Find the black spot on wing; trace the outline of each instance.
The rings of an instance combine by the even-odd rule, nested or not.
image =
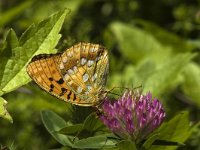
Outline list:
[[[48,80],[53,81],[53,78],[51,77],[48,78],[50,79]]]
[[[76,94],[74,94],[73,102],[75,99],[76,101]]]
[[[65,88],[61,88],[61,92],[62,91],[59,95],[59,96],[63,96],[67,91],[67,89]]]
[[[61,78],[57,81],[55,81],[59,84],[63,84],[64,82],[65,81]]]
[[[71,90],[70,92],[67,96],[67,100],[68,98],[69,100],[72,93]]]
[[[54,87],[53,83],[52,85],[51,83],[49,92],[52,92]]]

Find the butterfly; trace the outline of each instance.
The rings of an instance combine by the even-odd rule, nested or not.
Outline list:
[[[80,42],[80,43],[73,46],[69,48],[62,53],[52,54],[42,54],[34,56],[30,62],[27,66],[27,72],[32,79],[37,83],[37,85],[47,92],[56,97],[67,102],[77,105],[82,106],[96,106],[100,104],[105,95],[105,85],[108,72],[109,68],[109,62],[108,53],[105,47],[98,44]]]

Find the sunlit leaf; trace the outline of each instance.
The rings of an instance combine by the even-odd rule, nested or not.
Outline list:
[[[171,58],[164,64],[158,68],[153,71],[151,75],[150,75],[145,83],[144,88],[144,92],[150,91],[156,95],[158,96],[159,95],[164,92],[168,89],[170,89],[177,85],[177,82],[179,82],[178,77],[178,76],[187,64],[194,56],[193,54],[187,53],[185,54],[180,54],[175,56]]]
[[[7,37],[8,41],[5,42],[7,42],[7,46],[1,53],[1,57],[3,57],[3,59],[0,64],[1,71],[0,74],[0,93],[6,93],[11,91],[30,81],[30,79],[26,73],[26,65],[27,63],[34,55],[42,53],[55,53],[54,47],[55,47],[57,43],[61,36],[62,35],[58,34],[60,30],[66,15],[67,11],[65,10],[66,11],[61,11],[45,20],[35,26],[31,26],[22,36],[19,41],[19,45],[17,45],[18,41],[14,31],[10,31]]]
[[[171,58],[166,61],[159,64],[157,64],[150,59],[145,61],[140,62],[136,67],[131,65],[127,65],[124,71],[119,74],[115,74],[115,75],[111,77],[110,81],[113,86],[117,86],[132,87],[132,88],[137,87],[141,85],[143,87],[143,91],[144,93],[150,91],[154,94],[154,95],[159,96],[164,92],[170,89],[173,89],[176,85],[181,83],[179,76],[182,72],[185,67],[195,55],[188,53],[183,54],[185,53],[177,55],[171,56]]]
[[[156,40],[152,35],[145,31],[137,27],[122,23],[118,22],[117,22],[110,24],[110,28],[118,42],[121,53],[124,57],[130,59],[128,60],[134,63],[138,62],[141,59],[147,56],[150,57],[154,57],[155,54],[163,54],[164,57],[166,52],[167,54],[168,52],[168,51],[166,47],[165,47]]]
[[[188,64],[185,68],[183,72],[184,73],[184,77],[185,79],[183,84],[182,87],[183,90],[186,95],[186,100],[190,101],[200,108],[200,68],[197,64],[193,63],[189,63],[191,64]]]
[[[0,117],[1,117],[8,120],[12,123],[13,122],[12,118],[8,112],[6,108],[7,102],[8,101],[4,100],[1,96],[0,99]]]

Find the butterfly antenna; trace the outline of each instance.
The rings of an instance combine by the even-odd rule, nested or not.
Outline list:
[[[114,95],[120,96],[122,96],[118,94],[110,91],[108,91],[106,92]]]
[[[115,95],[120,96],[122,95],[112,92],[112,91],[117,88],[121,90],[120,91],[122,94],[122,89],[130,90],[129,89],[131,88],[125,87],[114,87],[109,90],[105,92],[108,93]],[[138,86],[133,88],[133,87],[130,89],[136,90],[134,89],[142,88],[142,85],[140,85]]]
[[[127,87],[115,87],[111,88],[111,89],[107,91],[109,93],[115,89],[117,88],[120,89],[124,89],[129,90],[131,88]],[[142,88],[142,85],[138,85],[140,86],[134,87],[132,86],[133,91],[134,90],[140,88]]]

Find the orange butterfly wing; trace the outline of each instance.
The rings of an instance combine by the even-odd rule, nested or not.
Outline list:
[[[45,54],[34,56],[30,63],[29,63],[27,67],[27,71],[30,77],[43,89],[49,93],[57,97],[58,98],[71,103],[82,106],[92,106],[96,105],[101,101],[102,97],[101,95],[104,90],[104,86],[106,81],[106,77],[108,72],[108,57],[107,52],[105,48],[97,44],[85,43],[80,43],[75,45],[67,50],[61,54]]]

